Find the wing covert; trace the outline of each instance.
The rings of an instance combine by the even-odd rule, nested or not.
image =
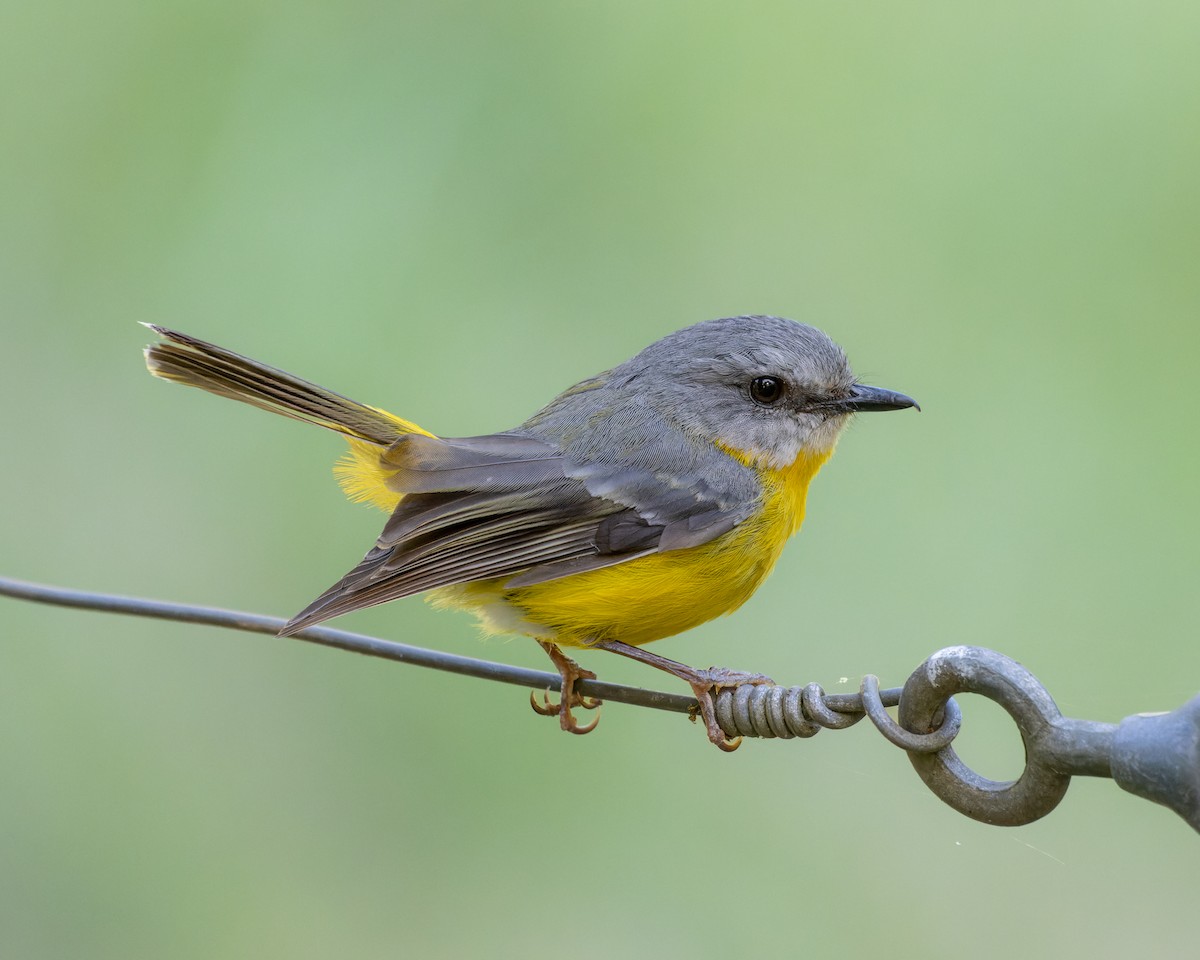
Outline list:
[[[623,562],[655,552],[701,544],[733,528],[750,513],[747,504],[733,510],[705,492],[704,484],[666,484],[646,467],[577,462],[559,452],[551,443],[519,432],[478,437],[446,439],[414,434],[401,437],[382,455],[391,475],[387,485],[403,496],[371,551],[359,564],[287,624],[286,634],[350,611],[451,584],[508,577],[506,586],[517,588]]]

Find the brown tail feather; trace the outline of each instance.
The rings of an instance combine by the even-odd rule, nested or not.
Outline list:
[[[285,372],[185,334],[152,324],[143,324],[166,339],[145,348],[146,363],[151,373],[160,378],[193,386],[279,414],[334,430],[348,436],[383,445],[391,443],[404,434],[421,431],[416,426],[375,408],[357,402]]]

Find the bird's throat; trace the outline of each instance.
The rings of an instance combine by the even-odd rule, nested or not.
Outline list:
[[[804,519],[807,491],[810,483],[833,452],[832,448],[819,452],[802,451],[791,465],[780,469],[766,470],[761,473],[764,486],[764,508],[777,514],[778,522],[788,537],[798,531]]]

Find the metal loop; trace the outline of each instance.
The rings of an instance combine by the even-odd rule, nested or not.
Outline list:
[[[881,734],[891,743],[907,751],[925,754],[931,754],[948,747],[960,730],[962,717],[961,710],[953,699],[946,700],[939,726],[929,733],[915,733],[898,724],[886,710],[880,697],[879,681],[876,676],[868,674],[863,677],[860,690],[864,710]]]
[[[949,806],[977,820],[998,825],[1019,825],[1031,822],[1050,812],[1064,796],[1071,777],[1054,769],[1039,755],[1039,741],[1053,734],[1053,727],[1062,717],[1052,698],[1032,674],[1014,660],[986,648],[961,646],[943,649],[926,660],[906,681],[900,703],[899,718],[901,726],[912,731],[932,730],[937,715],[956,693],[978,693],[996,702],[1010,714],[1019,729],[1026,751],[1026,766],[1017,781],[993,781],[978,774],[965,765],[949,745],[934,754],[909,752],[910,761],[926,785]]]

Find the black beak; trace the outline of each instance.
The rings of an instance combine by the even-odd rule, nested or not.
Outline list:
[[[919,404],[913,399],[898,392],[871,386],[856,384],[851,389],[850,396],[843,400],[832,401],[825,407],[845,412],[862,412],[896,410],[908,408],[914,408],[920,411]]]

